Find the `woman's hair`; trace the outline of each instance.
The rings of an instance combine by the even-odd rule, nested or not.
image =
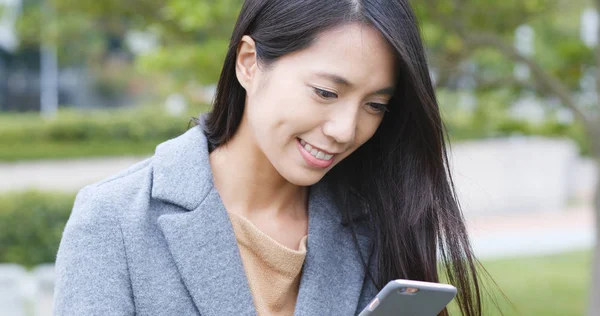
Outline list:
[[[430,76],[417,21],[407,0],[246,0],[235,27],[219,81],[212,111],[203,124],[210,143],[214,146],[222,145],[232,138],[241,122],[245,103],[245,91],[237,80],[235,68],[237,47],[243,35],[248,35],[255,40],[259,66],[267,67],[283,55],[309,47],[319,33],[337,26],[355,22],[375,27],[390,44],[397,59],[396,80],[396,91],[390,102],[389,109],[373,137],[328,173],[323,179],[334,191],[341,204],[345,220],[354,231],[357,221],[366,220],[374,241],[374,275],[368,274],[380,290],[389,280],[400,278],[433,282],[441,282],[439,268],[447,281],[459,289],[457,301],[463,315],[482,315],[481,290],[476,271],[477,262],[471,249],[462,213],[459,207],[449,169],[445,143],[446,136]],[[356,205],[362,205],[363,216],[355,216]],[[365,265],[370,260],[362,254]],[[445,309],[441,315],[448,315]]]

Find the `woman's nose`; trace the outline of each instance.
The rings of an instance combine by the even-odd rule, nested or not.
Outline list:
[[[327,120],[323,126],[323,133],[327,136],[333,138],[337,143],[344,144],[352,143],[355,137],[357,128],[357,110],[348,107],[339,111],[334,111],[330,119]]]

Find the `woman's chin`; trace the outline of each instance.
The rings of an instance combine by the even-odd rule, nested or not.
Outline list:
[[[310,186],[315,184],[323,178],[327,171],[324,170],[320,172],[316,171],[302,170],[297,171],[288,173],[281,175],[290,183],[299,186]]]

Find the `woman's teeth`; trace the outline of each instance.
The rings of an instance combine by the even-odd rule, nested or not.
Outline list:
[[[315,148],[314,148],[303,140],[300,140],[301,145],[313,156],[317,158],[317,159],[326,160],[326,161],[332,159],[333,155],[331,154],[327,154]]]

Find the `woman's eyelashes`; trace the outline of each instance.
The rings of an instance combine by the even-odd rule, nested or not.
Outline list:
[[[320,98],[326,101],[328,101],[339,98],[338,97],[336,93],[326,90],[314,87],[313,86],[313,90],[316,95]],[[381,103],[371,102],[369,102],[366,104],[368,108],[367,110],[372,113],[382,113],[387,112],[389,111],[388,106],[387,104]]]
[[[314,87],[313,88],[316,95],[325,100],[329,100],[337,98],[338,96],[336,93]]]
[[[372,112],[377,113],[382,113],[389,112],[388,105],[386,104],[370,102],[371,103],[367,103],[368,106]]]

